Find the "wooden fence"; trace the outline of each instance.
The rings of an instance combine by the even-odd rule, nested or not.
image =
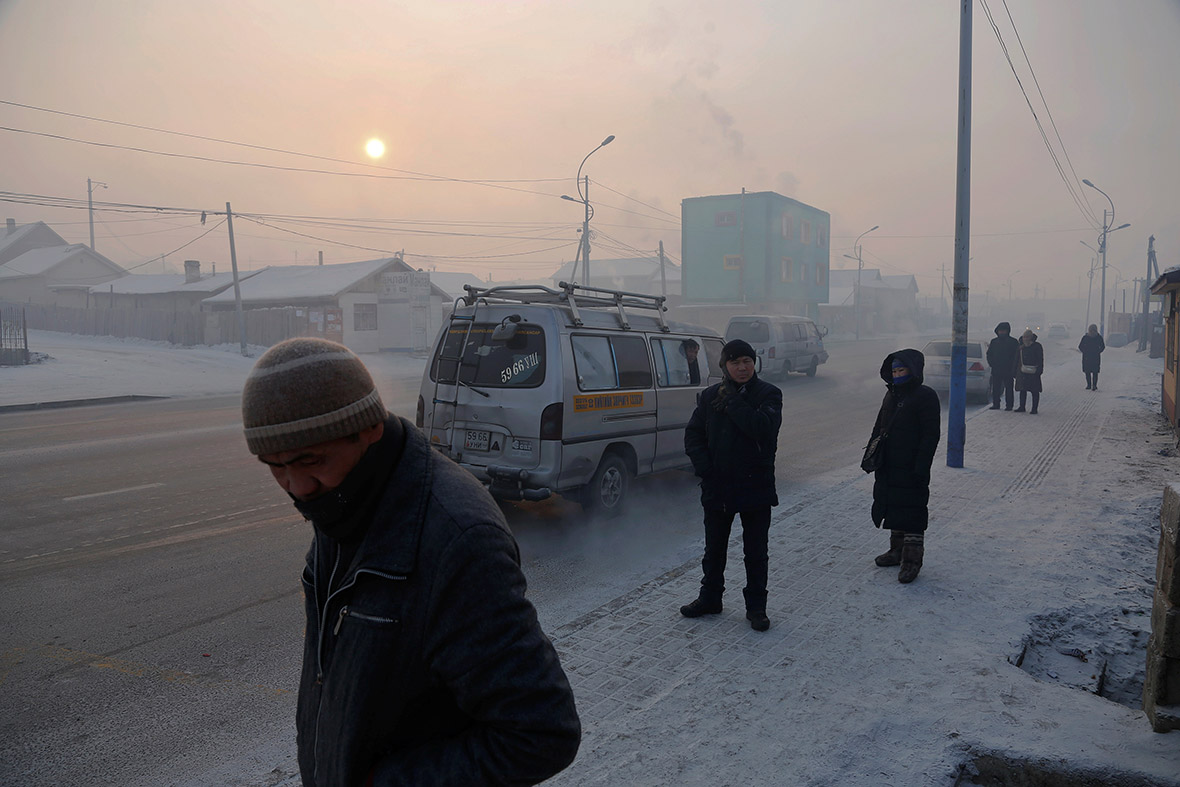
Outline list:
[[[27,328],[85,335],[140,338],[186,346],[239,343],[239,337],[236,311],[194,312],[117,308],[76,308],[42,304],[10,304],[0,303],[0,307],[12,307],[24,310]],[[287,338],[311,334],[306,310],[300,310],[303,316],[297,316],[295,308],[244,310],[246,340],[249,345],[270,346]]]

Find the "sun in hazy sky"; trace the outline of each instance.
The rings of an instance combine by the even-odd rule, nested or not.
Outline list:
[[[376,159],[382,157],[385,151],[385,144],[379,138],[371,138],[365,145],[366,153],[372,158]]]

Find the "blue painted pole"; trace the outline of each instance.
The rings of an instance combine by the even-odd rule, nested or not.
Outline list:
[[[959,108],[954,276],[952,303],[952,336],[948,423],[947,462],[948,467],[962,468],[964,464],[966,391],[965,384],[968,319],[970,215],[971,115],[971,81],[972,9],[974,0],[960,0],[961,10],[959,76]]]

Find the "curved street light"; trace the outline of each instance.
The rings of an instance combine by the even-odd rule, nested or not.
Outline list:
[[[1021,270],[1017,270],[1012,272],[1007,278],[1007,284],[1009,291],[1009,303],[1011,303],[1013,299],[1012,292],[1012,278],[1017,274],[1021,272]]]
[[[1099,250],[1102,260],[1102,270],[1100,300],[1100,322],[1099,333],[1105,336],[1105,309],[1106,269],[1107,265],[1106,260],[1107,239],[1110,233],[1130,226],[1128,222],[1112,229],[1115,219],[1115,207],[1112,199],[1101,189],[1087,179],[1082,179],[1083,184],[1097,191],[1105,197],[1110,205],[1110,214],[1108,220],[1105,208],[1102,233],[1099,238]]]
[[[861,273],[863,269],[862,251],[860,241],[864,236],[878,229],[880,225],[877,225],[861,233],[857,238],[854,245],[854,249],[856,253],[856,257],[854,258],[846,254],[845,256],[856,260],[858,264],[858,273],[856,283],[854,308],[856,321],[855,338],[858,341],[860,337],[861,311]]]
[[[582,185],[582,169],[589,157],[598,150],[609,144],[615,139],[615,135],[608,135],[602,142],[585,156],[579,166],[576,179],[579,200],[567,195],[561,195],[562,199],[575,202],[581,202],[584,206],[584,217],[581,242],[579,248],[579,254],[582,260],[583,270],[583,281],[586,286],[590,284],[589,273],[589,256],[590,252],[589,231],[589,222],[593,216],[594,212],[588,200],[588,175],[586,180],[584,193]],[[575,259],[575,275],[577,267]]]

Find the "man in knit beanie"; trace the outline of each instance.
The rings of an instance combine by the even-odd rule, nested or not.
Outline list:
[[[721,612],[729,538],[735,514],[741,517],[747,584],[743,591],[747,618],[754,631],[767,631],[771,623],[767,614],[768,536],[772,506],[779,504],[775,486],[774,462],[781,422],[782,394],[776,386],[756,376],[756,353],[748,342],[735,338],[723,347],[720,362],[724,380],[704,390],[685,430],[685,449],[701,482],[701,500],[704,511],[705,551],[702,562],[703,576],[698,598],[680,608],[682,615],[692,618]]]
[[[580,725],[567,679],[526,595],[518,549],[499,508],[475,478],[436,451],[413,424],[387,412],[363,362],[344,346],[319,339],[297,338],[275,345],[258,359],[243,389],[242,406],[245,441],[312,526],[314,536],[302,579],[307,624],[296,720],[298,756],[303,785],[384,784],[535,784],[557,773],[574,759],[580,740]]]

